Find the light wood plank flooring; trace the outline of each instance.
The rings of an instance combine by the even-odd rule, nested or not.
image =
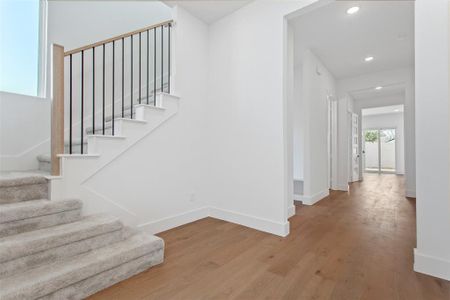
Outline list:
[[[417,300],[450,299],[450,282],[413,272],[413,249],[415,245],[415,201],[404,197],[404,184],[402,176],[367,174],[363,182],[352,184],[350,193],[332,192],[329,197],[310,207],[300,205],[296,207],[296,215],[290,219],[291,233],[288,237],[282,238],[222,221],[208,218],[159,234],[166,241],[166,254],[165,263],[94,295],[90,299],[269,299],[332,299]]]

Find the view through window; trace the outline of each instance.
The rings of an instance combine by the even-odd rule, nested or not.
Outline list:
[[[0,0],[0,90],[8,92],[36,96],[38,95],[39,61],[39,27],[40,5],[39,0]]]

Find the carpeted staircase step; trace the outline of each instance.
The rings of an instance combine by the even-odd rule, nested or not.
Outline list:
[[[6,236],[44,228],[67,223],[73,222],[80,219],[82,203],[80,200],[72,199],[57,201],[51,201],[44,199],[40,200],[34,200],[5,204],[0,204],[0,238]]]
[[[48,183],[46,177],[36,176],[32,176],[28,177],[21,177],[17,178],[5,179],[0,180],[0,204],[13,203],[30,200],[39,199],[44,199],[48,198]]]
[[[35,268],[23,273],[0,280],[0,299],[4,300],[19,299],[82,299],[117,282],[125,279],[163,261],[164,244],[161,238],[142,233],[131,236],[125,240],[61,261]]]
[[[99,215],[85,217],[78,221],[70,223],[51,227],[9,236],[0,239],[0,263],[2,263],[55,248],[114,231],[122,230],[123,224],[115,217]]]

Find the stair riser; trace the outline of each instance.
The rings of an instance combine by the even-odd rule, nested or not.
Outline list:
[[[117,283],[140,273],[150,268],[151,267],[162,263],[164,258],[164,253],[162,249],[133,260],[110,270],[98,274],[77,283],[61,289],[54,293],[45,296],[40,299],[45,300],[52,300],[69,299],[74,300],[83,299]]]
[[[81,215],[81,209],[76,209],[42,216],[34,217],[21,220],[13,221],[0,224],[0,238],[7,236],[49,227],[69,223],[74,222],[80,219]]]
[[[37,199],[48,199],[48,183],[42,183],[40,184],[34,184],[17,186],[3,187],[0,188],[0,204],[12,203]]]
[[[26,271],[27,269],[55,262],[95,249],[106,246],[112,243],[118,242],[123,240],[127,237],[127,233],[125,229],[122,229],[76,242],[61,246],[23,257],[0,264],[0,278],[2,278]]]

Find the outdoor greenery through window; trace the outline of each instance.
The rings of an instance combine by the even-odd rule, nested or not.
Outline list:
[[[40,5],[39,0],[0,0],[0,90],[8,92],[36,96],[38,95],[39,69],[39,29]]]

